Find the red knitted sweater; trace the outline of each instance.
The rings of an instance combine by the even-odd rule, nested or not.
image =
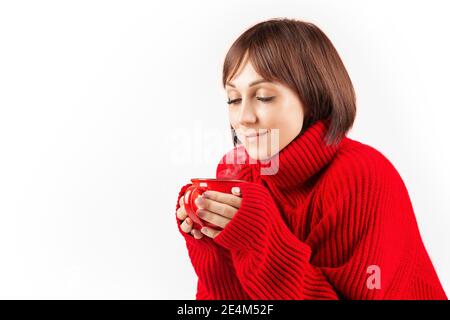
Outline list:
[[[198,278],[196,299],[447,299],[421,238],[408,192],[401,177],[390,161],[374,148],[346,137],[336,146],[327,146],[323,138],[329,123],[320,119],[279,152],[279,170],[274,174],[261,174],[264,163],[250,159],[242,145],[233,149],[222,158],[217,168],[216,177],[246,180],[241,186],[242,205],[229,223],[215,239],[206,236],[198,240],[180,230],[180,220],[176,218],[179,231],[185,239],[189,256]],[[223,163],[231,154],[238,155],[240,151],[246,158],[245,163]],[[184,194],[187,184],[179,192],[178,199]]]

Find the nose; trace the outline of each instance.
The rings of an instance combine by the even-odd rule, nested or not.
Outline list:
[[[239,116],[239,123],[242,125],[254,124],[257,120],[257,118],[256,113],[255,113],[253,108],[250,103],[245,102],[244,99],[241,102],[241,106]]]

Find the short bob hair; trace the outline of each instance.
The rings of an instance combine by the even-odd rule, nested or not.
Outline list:
[[[224,60],[222,80],[224,89],[229,80],[231,80],[239,68],[246,54],[258,74],[267,80],[280,82],[296,92],[304,108],[304,120],[301,134],[316,121],[322,119],[328,120],[329,125],[325,139],[326,145],[338,144],[352,126],[356,115],[356,97],[351,80],[335,48],[327,36],[314,24],[297,20],[284,18],[275,18],[255,24],[238,37],[230,48]],[[239,143],[234,129],[231,127],[233,142],[234,146]]]

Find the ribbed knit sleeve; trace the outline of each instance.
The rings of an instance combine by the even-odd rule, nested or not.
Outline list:
[[[225,300],[234,299],[238,300],[245,299],[249,299],[248,295],[244,291],[235,273],[230,254],[227,250],[215,244],[211,238],[205,236],[201,239],[196,239],[190,234],[186,233],[181,230],[181,220],[176,217],[178,229],[184,238],[190,259],[193,267],[198,277],[196,299],[199,300]],[[186,184],[181,189],[178,195],[176,210],[180,207],[179,202],[180,198],[184,195],[185,191],[191,184]]]
[[[337,294],[320,269],[310,264],[311,248],[296,237],[285,224],[273,200],[265,187],[259,184],[247,182],[240,185],[242,196],[241,206],[229,223],[219,235],[214,238],[215,242],[231,251],[236,272],[241,284],[252,299],[266,300],[271,299],[283,300],[294,299],[338,299]]]

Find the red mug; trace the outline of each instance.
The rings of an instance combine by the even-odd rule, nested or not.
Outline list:
[[[238,186],[241,183],[246,181],[242,180],[224,179],[200,178],[191,178],[192,185],[186,189],[184,196],[184,206],[187,214],[192,220],[194,224],[192,228],[200,230],[204,226],[212,228],[217,230],[221,230],[222,228],[206,221],[201,219],[197,214],[197,210],[198,208],[195,204],[195,199],[206,191],[209,190],[232,194],[231,188]]]

